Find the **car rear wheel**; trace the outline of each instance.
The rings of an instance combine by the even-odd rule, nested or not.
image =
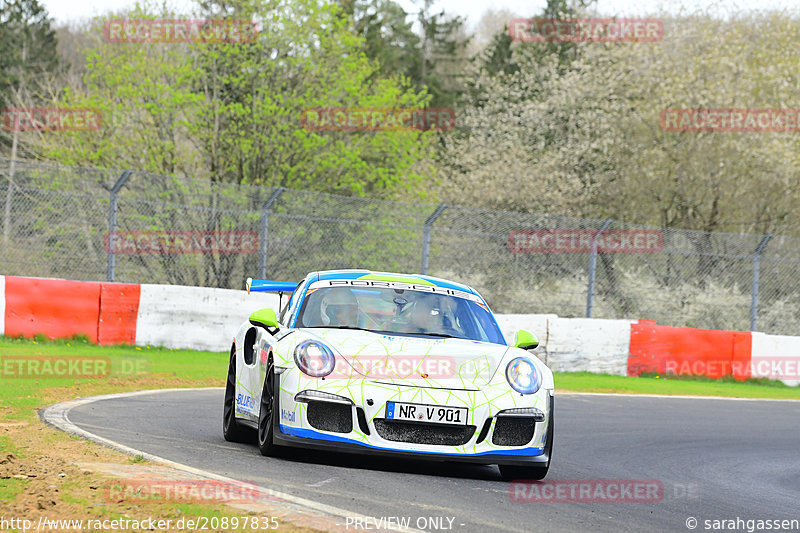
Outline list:
[[[273,431],[273,423],[275,414],[273,408],[274,392],[274,366],[271,354],[268,361],[264,385],[261,396],[258,426],[258,445],[260,453],[265,456],[271,455],[275,446],[272,441]]]
[[[235,416],[236,376],[236,354],[234,345],[231,350],[224,401],[223,418],[223,435],[226,440],[232,442],[252,442],[252,432],[238,423]]]

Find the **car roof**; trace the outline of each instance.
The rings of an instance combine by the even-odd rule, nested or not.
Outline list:
[[[418,274],[406,274],[368,270],[364,269],[343,269],[339,270],[329,270],[309,273],[309,277],[316,276],[316,280],[357,279],[371,279],[383,281],[394,281],[406,283],[415,283],[429,285],[463,291],[479,295],[473,288],[467,285],[435,277]]]

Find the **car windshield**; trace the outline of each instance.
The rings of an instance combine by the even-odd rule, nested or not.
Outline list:
[[[504,344],[502,335],[491,313],[482,305],[469,299],[456,296],[407,289],[381,288],[329,287],[312,290],[308,293],[298,315],[296,327],[360,329],[389,334],[434,336],[443,338],[450,337]]]

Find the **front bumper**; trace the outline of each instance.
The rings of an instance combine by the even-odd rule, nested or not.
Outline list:
[[[273,442],[278,445],[318,450],[323,450],[374,456],[379,457],[398,457],[419,460],[426,460],[440,462],[460,462],[476,464],[495,464],[527,466],[546,465],[550,461],[551,447],[549,441],[542,452],[537,455],[510,454],[499,452],[467,455],[444,453],[430,453],[378,447],[346,440],[332,440],[328,435],[314,432],[318,435],[298,436],[293,428],[284,429],[291,434],[282,433],[277,423],[273,436]],[[325,436],[324,440],[320,439],[320,435]]]

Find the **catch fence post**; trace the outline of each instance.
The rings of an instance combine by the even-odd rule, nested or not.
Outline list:
[[[610,225],[614,221],[611,219],[606,219],[598,231],[594,235],[592,241],[592,245],[590,253],[588,278],[587,297],[586,317],[591,319],[593,311],[593,297],[595,282],[597,251],[597,243],[600,236]]]
[[[109,220],[108,246],[107,269],[107,281],[112,283],[115,279],[115,236],[117,221],[117,195],[121,189],[131,176],[132,170],[126,170],[121,175],[111,190],[110,195]]]
[[[284,187],[278,187],[262,205],[261,216],[260,241],[259,254],[259,272],[261,279],[266,279],[267,262],[268,254],[268,225],[269,213],[271,208],[279,198],[284,191]]]
[[[750,330],[755,332],[757,321],[757,313],[758,303],[760,268],[760,257],[764,249],[772,237],[772,234],[766,234],[762,239],[754,252],[753,261],[753,268],[752,293],[750,316]]]
[[[421,273],[423,275],[427,274],[428,269],[430,246],[431,232],[432,224],[436,221],[447,206],[446,204],[440,204],[433,213],[429,216],[424,225],[424,230],[422,254]]]

